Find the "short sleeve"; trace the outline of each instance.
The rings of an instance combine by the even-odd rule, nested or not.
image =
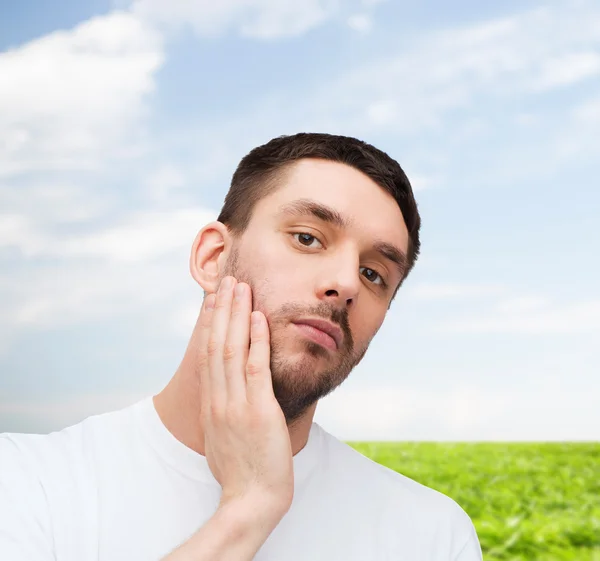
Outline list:
[[[19,444],[19,435],[6,434],[0,434],[0,560],[5,561],[55,561],[49,511],[43,487],[35,472],[33,462],[21,448]]]
[[[473,533],[468,539],[465,544],[460,551],[453,561],[482,561],[482,551],[477,536]]]

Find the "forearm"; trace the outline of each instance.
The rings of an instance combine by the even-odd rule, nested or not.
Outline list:
[[[202,528],[197,531],[191,538],[162,560],[167,561],[251,561],[255,556],[257,552],[277,525],[282,516],[275,511],[261,515],[248,504],[231,502],[220,506],[215,513]]]

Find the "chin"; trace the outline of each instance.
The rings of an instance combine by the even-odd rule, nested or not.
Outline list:
[[[297,363],[313,367],[319,363],[328,364],[332,364],[334,356],[331,351],[316,343],[309,341],[299,341],[296,346],[296,349],[288,355],[289,359]]]

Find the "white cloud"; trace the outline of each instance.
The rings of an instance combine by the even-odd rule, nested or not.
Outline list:
[[[573,391],[552,383],[497,389],[471,385],[461,385],[447,391],[411,386],[361,387],[348,381],[319,404],[314,420],[342,440],[432,440],[439,441],[482,440],[495,441],[600,440],[600,416],[593,392]]]
[[[395,102],[388,100],[379,100],[368,105],[366,109],[366,115],[370,121],[377,125],[385,125],[396,118],[398,109]]]
[[[459,385],[447,391],[411,386],[385,386],[365,388],[349,381],[319,403],[314,420],[341,440],[442,441],[596,441],[600,439],[600,418],[594,393],[568,389],[551,379],[535,385],[529,383],[513,389],[495,389],[469,385]],[[135,391],[72,395],[59,398],[29,399],[14,400],[0,394],[0,432],[7,431],[6,422],[10,420],[10,431],[45,432],[58,430],[79,422],[89,416],[123,408],[159,392],[163,387],[146,384]]]
[[[600,9],[592,3],[581,2],[576,6],[566,4],[525,12],[514,16],[412,37],[410,50],[391,54],[361,67],[323,86],[306,102],[322,109],[323,118],[330,122],[344,122],[344,128],[364,131],[373,129],[394,131],[395,135],[409,136],[428,128],[440,130],[448,112],[458,109],[471,108],[481,97],[499,102],[519,96],[536,96],[559,87],[576,84],[600,73],[600,58],[596,52],[600,44],[600,37],[597,32],[600,21]]]
[[[0,173],[5,176],[0,186],[0,254],[12,260],[10,274],[0,279],[2,310],[0,317],[0,344],[4,352],[22,331],[55,328],[154,309],[180,307],[200,290],[189,277],[188,262],[192,242],[199,229],[217,216],[214,212],[173,196],[185,183],[191,170],[176,168],[167,157],[139,169],[142,205],[160,205],[161,212],[151,208],[131,213],[125,211],[123,194],[114,188],[113,159],[133,154],[146,142],[138,133],[143,130],[147,99],[154,89],[155,73],[163,61],[162,37],[148,23],[129,13],[115,12],[89,20],[68,31],[58,31],[0,55],[0,74],[3,80],[0,96]],[[192,179],[214,172],[211,167],[198,164],[201,169]],[[224,156],[217,145],[214,160],[221,163]],[[137,171],[128,167],[127,173],[135,177]]]
[[[64,265],[43,267],[35,278],[23,271],[13,274],[10,283],[4,283],[3,289],[9,304],[3,308],[2,324],[6,322],[13,332],[43,328],[52,329],[109,318],[117,318],[135,312],[140,312],[149,307],[157,309],[186,285],[182,282],[187,275],[186,262],[172,260],[161,264],[138,266],[114,265],[110,267],[91,264],[79,264],[69,267]],[[177,271],[179,279],[173,272]]]
[[[43,225],[39,225],[33,214],[5,214],[0,225],[0,248],[16,250],[26,259],[39,258],[56,258],[65,260],[84,259],[104,260],[110,262],[140,262],[149,261],[191,245],[197,231],[207,223],[216,219],[217,213],[203,208],[185,208],[167,212],[151,211],[140,211],[131,213],[118,223],[87,233],[80,232],[60,235],[51,232]],[[61,200],[61,208],[67,208],[67,218],[79,220],[97,211],[98,207],[80,208],[75,200],[67,206]],[[55,191],[50,190],[53,200],[56,195]],[[65,222],[62,215],[59,222]]]
[[[600,98],[595,99],[589,99],[582,103],[574,109],[573,114],[575,120],[585,123],[591,122],[600,123]]]
[[[222,0],[217,2],[184,0],[173,0],[167,3],[161,0],[135,0],[132,6],[133,13],[151,22],[177,29],[182,26],[189,25],[201,36],[212,37],[222,35],[233,30],[244,36],[261,39],[274,39],[283,37],[300,35],[322,24],[336,13],[338,5],[337,0],[307,0],[300,2],[293,0]]]
[[[539,296],[512,298],[501,301],[485,315],[460,318],[445,322],[438,326],[438,330],[446,333],[459,334],[478,334],[501,333],[532,335],[563,334],[579,334],[600,332],[600,300],[590,300],[564,304],[555,304]]]
[[[127,220],[122,223],[95,233],[49,243],[42,249],[44,254],[64,258],[97,258],[113,261],[141,262],[148,261],[187,247],[191,248],[191,244],[196,233],[207,223],[216,219],[216,213],[200,208],[184,209],[173,212],[139,212],[128,215]]]
[[[0,395],[0,432],[33,432],[46,433],[62,429],[80,422],[90,416],[118,410],[133,404],[146,397],[159,392],[161,388],[153,388],[147,387],[130,393],[85,394],[66,397],[59,399],[18,400],[10,399]],[[2,418],[10,420],[11,427],[3,426]]]
[[[416,174],[411,172],[409,179],[412,187],[415,192],[430,188],[440,183],[440,178],[435,176],[431,175]]]
[[[514,314],[530,313],[531,312],[535,313],[540,311],[542,312],[548,309],[552,305],[547,297],[536,295],[532,295],[530,296],[525,296],[509,298],[501,301],[495,306],[495,310],[500,313],[507,315]]]
[[[454,298],[468,298],[492,295],[500,293],[504,291],[505,287],[501,285],[491,284],[473,284],[439,283],[428,283],[422,282],[407,289],[408,297],[424,300],[436,300]]]
[[[526,127],[534,125],[539,122],[539,117],[532,113],[518,113],[514,118],[515,122],[519,125]]]
[[[88,226],[85,232],[58,233],[53,227],[64,222],[64,216],[48,216],[56,221],[37,221],[34,213],[6,214],[0,222],[0,251],[18,252],[19,259],[9,274],[0,279],[0,293],[2,297],[2,313],[0,317],[0,354],[5,353],[20,334],[41,329],[50,329],[139,314],[152,309],[161,320],[156,330],[186,337],[185,318],[198,310],[201,302],[201,290],[189,276],[189,257],[193,241],[200,228],[217,217],[216,212],[200,207],[163,212],[143,211],[131,214],[111,226],[95,227]],[[80,219],[81,215],[69,215],[69,208],[77,209],[76,201],[69,205],[62,203],[67,210],[67,217]],[[184,318],[178,316],[178,310],[186,310],[188,315]]]
[[[201,208],[180,210],[168,213],[142,212],[133,214],[126,222],[85,235],[53,236],[49,232],[38,231],[22,217],[17,216],[3,223],[2,240],[12,240],[12,245],[29,258],[61,258],[58,263],[39,266],[33,278],[24,267],[16,271],[1,286],[6,301],[0,327],[4,331],[36,327],[57,327],[144,310],[151,306],[156,309],[162,307],[177,308],[188,302],[193,287],[188,268],[189,253],[196,234],[206,224],[216,218],[216,213]]]
[[[16,244],[26,247],[31,244],[26,240],[20,241],[20,237],[36,236],[41,228],[52,225],[83,224],[98,219],[115,208],[117,203],[115,196],[104,190],[85,188],[78,185],[72,179],[68,178],[61,182],[52,179],[44,183],[31,181],[26,185],[8,182],[4,185],[0,185],[0,206],[2,210],[0,228],[3,234],[0,238],[0,248]]]
[[[539,69],[539,74],[534,80],[532,85],[534,89],[542,91],[556,87],[565,86],[578,82],[590,77],[600,74],[600,54],[593,52],[584,52],[580,53],[569,53],[545,60]]]
[[[573,107],[568,116],[569,120],[566,125],[561,128],[555,139],[552,147],[555,161],[575,162],[582,165],[586,162],[595,163],[599,161],[598,139],[600,135],[600,99],[591,98],[579,103]]]
[[[169,235],[190,223],[194,209],[177,215],[174,224],[159,216],[167,230],[160,239],[149,239],[150,217],[135,214],[133,226],[126,224],[98,231],[98,223],[121,212],[117,193],[101,182],[108,180],[106,169],[110,160],[134,154],[143,142],[137,134],[145,113],[147,96],[154,90],[154,74],[163,61],[162,36],[130,13],[114,12],[87,21],[68,31],[58,31],[0,54],[0,73],[3,83],[0,93],[0,175],[5,176],[0,188],[0,251],[19,259],[2,285],[3,305],[0,332],[11,337],[24,325],[48,324],[53,314],[57,325],[71,317],[85,317],[85,303],[89,304],[92,313],[103,313],[100,294],[105,294],[104,306],[110,311],[110,296],[98,278],[99,260],[149,258],[156,253],[167,252],[177,245]],[[55,261],[65,259],[85,258],[72,269]],[[74,171],[93,168],[94,174],[78,175]],[[35,275],[31,272],[29,260],[35,260]]]
[[[370,16],[366,14],[356,14],[349,17],[347,21],[348,26],[352,29],[362,34],[367,34],[371,31],[373,26],[373,22]]]
[[[599,9],[582,3],[574,9],[549,8],[486,24],[415,38],[411,52],[399,52],[321,87],[314,95],[297,93],[292,113],[287,91],[278,105],[275,92],[256,110],[233,115],[201,130],[193,120],[181,145],[201,135],[207,139],[206,161],[172,164],[178,148],[170,145],[157,161],[145,162],[140,174],[140,198],[167,211],[147,210],[129,214],[115,194],[69,175],[48,178],[46,183],[0,185],[0,247],[21,260],[0,282],[3,297],[0,324],[0,346],[24,330],[45,329],[154,310],[161,318],[161,330],[187,337],[196,318],[201,292],[188,274],[189,251],[196,232],[217,214],[183,200],[191,187],[224,178],[223,170],[232,170],[240,153],[253,143],[309,123],[316,128],[343,126],[353,134],[364,133],[366,128],[379,127],[393,133],[395,140],[433,126],[443,141],[455,142],[461,131],[454,127],[446,138],[445,120],[454,108],[476,109],[477,97],[521,99],[564,85],[578,84],[596,73]],[[0,175],[17,175],[22,171],[91,167],[101,170],[106,159],[140,149],[139,127],[163,56],[162,38],[151,29],[156,21],[171,24],[190,22],[201,36],[232,32],[266,39],[301,33],[336,15],[334,4],[279,2],[275,12],[269,2],[230,2],[205,4],[204,20],[198,3],[139,1],[133,14],[109,14],[67,32],[56,33],[0,55],[0,76],[10,78],[8,88],[0,87]],[[394,388],[332,395],[331,424],[346,438],[458,438],[481,435],[535,439],[548,433],[554,438],[599,436],[582,417],[595,411],[590,395],[548,393],[548,405],[538,417],[531,415],[531,404],[541,400],[534,390],[517,394],[467,386],[446,393],[412,387]],[[599,331],[599,302],[558,305],[539,296],[503,299],[485,315],[465,317],[441,327],[453,333],[590,333]],[[502,295],[503,287],[466,284],[416,284],[413,295],[424,300],[455,299]],[[571,143],[564,150],[580,153],[574,139],[596,152],[597,125],[591,126],[582,142],[580,123],[600,123],[598,100],[591,99],[572,113],[578,127],[565,136]],[[48,404],[44,414],[55,422],[67,422],[60,414],[64,407],[72,419],[124,403],[109,396],[104,400]],[[3,403],[0,413],[33,416],[40,403]],[[439,273],[442,258],[423,255],[419,265]],[[582,416],[577,425],[566,423],[556,414],[562,407]],[[428,186],[437,176],[419,164],[425,175],[414,179],[415,187]],[[449,156],[426,146],[428,163]],[[544,123],[545,116],[525,114],[524,124]]]
[[[97,166],[103,156],[129,152],[124,144],[144,111],[144,100],[154,87],[154,73],[163,61],[161,37],[131,14],[116,12],[86,21],[70,31],[58,31],[0,54],[0,74],[2,81],[0,92],[0,175],[36,170],[86,168]]]
[[[146,194],[149,199],[157,203],[162,204],[168,203],[173,197],[181,192],[182,188],[186,186],[187,180],[185,171],[171,164],[164,164],[154,171],[146,180]]]

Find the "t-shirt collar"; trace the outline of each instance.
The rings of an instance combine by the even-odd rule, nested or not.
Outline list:
[[[163,461],[167,463],[175,470],[192,479],[219,486],[212,473],[205,456],[191,449],[176,438],[164,425],[155,408],[152,395],[137,403],[134,407],[134,413],[137,425],[147,441]],[[323,441],[322,428],[314,421],[311,426],[307,443],[293,458],[295,487],[307,478],[316,465],[322,453]]]

